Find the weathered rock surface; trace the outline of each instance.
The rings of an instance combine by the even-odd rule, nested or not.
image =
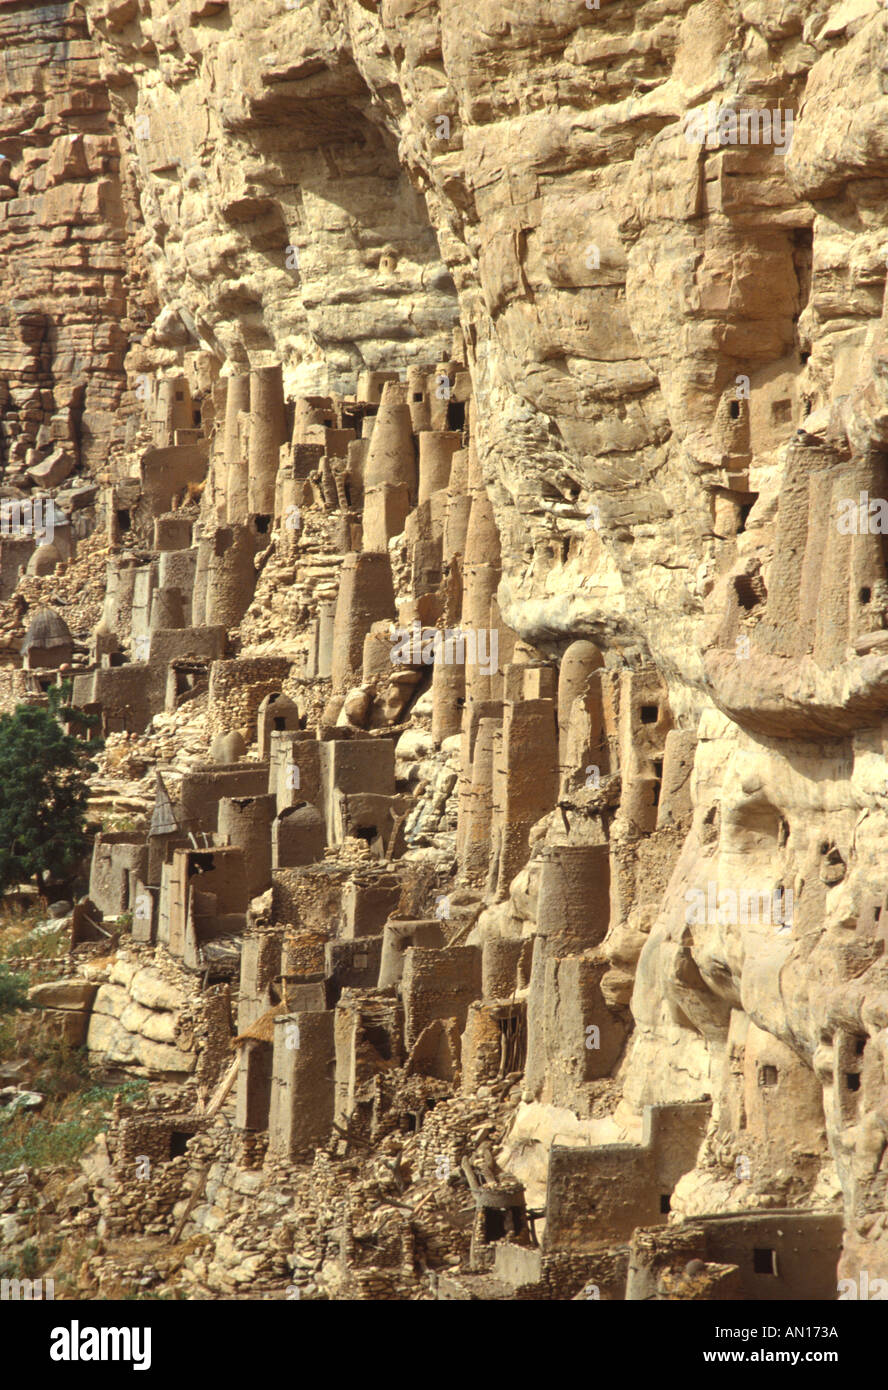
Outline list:
[[[561,759],[576,781],[523,829],[522,872],[490,883],[487,834],[479,832],[473,881],[490,901],[471,947],[549,935],[537,895],[545,850],[610,845],[610,920],[592,946],[554,953],[524,981],[540,1044],[524,1096],[525,1177],[538,1191],[562,1106],[552,1081],[575,1088],[576,1137],[637,1140],[644,1109],[712,1100],[712,1120],[696,1165],[675,1185],[675,1212],[834,1204],[840,1186],[846,1215],[843,1268],[888,1274],[883,1158],[888,1130],[888,969],[885,962],[888,692],[888,590],[882,534],[858,499],[886,495],[887,409],[888,13],[878,1],[748,3],[740,14],[722,0],[589,9],[576,0],[466,6],[403,4],[90,0],[44,7],[30,28],[19,6],[0,6],[0,36],[19,57],[5,75],[0,174],[0,262],[20,264],[19,288],[0,313],[0,416],[7,462],[48,486],[61,480],[65,451],[93,469],[124,456],[118,407],[126,377],[135,443],[140,380],[189,369],[210,394],[214,380],[281,363],[286,399],[356,390],[358,372],[449,362],[459,324],[473,393],[471,442],[495,522],[502,562],[494,594],[505,627],[552,665],[580,638],[597,644],[609,680],[636,680],[661,735],[687,738],[667,817],[642,825],[669,759],[635,727],[614,767]],[[89,1050],[162,1072],[190,1072],[195,1054],[177,1049],[175,989],[123,965],[98,991],[89,1028]],[[330,594],[342,545],[316,530],[312,570],[288,566],[282,541],[248,559],[255,599],[228,623],[269,659],[297,649],[309,602]],[[614,1016],[613,1064],[597,1071],[559,994],[569,976],[577,996]],[[400,734],[399,763],[452,785],[420,729]],[[329,725],[365,729],[371,692],[346,682]],[[597,1115],[593,1084],[615,1075],[622,1097],[617,1114]],[[219,1244],[218,1261],[236,1285],[257,1273]],[[208,528],[226,519],[208,490],[200,505]],[[762,1093],[779,1086],[779,1117]],[[219,697],[207,722],[230,713]]]

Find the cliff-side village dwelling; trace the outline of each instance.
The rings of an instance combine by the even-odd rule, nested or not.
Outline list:
[[[0,714],[47,703],[61,682],[95,746],[89,855],[68,897],[60,954],[12,953],[9,968],[34,969],[34,1024],[119,1088],[109,1119],[64,1185],[34,1164],[0,1174],[0,1255],[19,1249],[41,1219],[94,1242],[81,1270],[81,1297],[115,1297],[130,1283],[195,1299],[504,1300],[836,1300],[840,1280],[888,1278],[888,311],[888,10],[874,0],[735,5],[731,0],[472,7],[368,0],[52,0],[0,11]],[[25,1086],[2,1058],[0,1102]],[[723,111],[769,115],[732,128]]]

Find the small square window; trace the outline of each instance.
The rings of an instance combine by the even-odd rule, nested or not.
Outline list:
[[[753,1269],[756,1274],[762,1275],[777,1276],[776,1250],[768,1248],[757,1248],[753,1248]]]
[[[760,1068],[759,1075],[759,1085],[762,1087],[772,1087],[777,1085],[778,1077],[778,1072],[776,1066],[770,1065],[764,1065]]]
[[[847,1089],[852,1092],[858,1092],[860,1089],[861,1074],[849,1072],[845,1077]]]

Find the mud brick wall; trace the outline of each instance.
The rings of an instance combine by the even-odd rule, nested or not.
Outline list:
[[[7,667],[0,667],[0,714],[13,713],[17,705],[24,702],[28,686],[28,679],[24,670]]]
[[[233,731],[240,732],[248,746],[255,741],[258,710],[262,701],[267,695],[281,690],[290,670],[290,662],[281,658],[251,658],[247,659],[216,662],[211,667],[209,689],[208,725],[212,736]]]
[[[350,875],[350,869],[336,866],[319,865],[308,868],[278,869],[272,872],[272,915],[274,921],[330,931],[339,918],[343,886]]]

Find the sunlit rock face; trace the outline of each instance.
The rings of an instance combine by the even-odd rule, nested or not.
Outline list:
[[[151,266],[161,301],[173,311],[158,345],[201,340],[232,364],[284,360],[288,389],[303,391],[352,386],[357,370],[449,355],[458,309],[455,286],[442,261],[424,200],[399,156],[397,135],[355,61],[349,27],[372,48],[379,44],[360,8],[351,24],[327,8],[303,6],[154,5],[149,18],[135,5],[112,4],[89,12],[126,147],[125,162],[144,227],[143,255]]]
[[[235,372],[281,362],[288,397],[353,388],[359,371],[449,360],[456,326],[466,341],[482,470],[501,537],[503,620],[549,657],[580,637],[595,641],[608,668],[657,671],[676,727],[695,740],[687,822],[613,901],[608,940],[615,975],[629,975],[634,1032],[617,1069],[627,1115],[647,1104],[714,1097],[714,1119],[701,1162],[678,1191],[687,1211],[831,1199],[836,1178],[845,1196],[848,1265],[888,1273],[881,1220],[888,995],[880,922],[886,887],[888,592],[880,515],[859,500],[888,496],[888,355],[885,338],[888,11],[874,0],[851,4],[722,2],[583,5],[580,0],[423,4],[382,0],[93,0],[30,10],[0,4],[3,61],[0,258],[21,266],[21,293],[1,308],[0,401],[7,457],[34,462],[22,442],[75,408],[68,435],[96,465],[123,383],[203,349]],[[786,1082],[783,1119],[770,1128],[749,1097],[773,1069]],[[56,57],[65,46],[83,58],[57,75]],[[643,858],[644,833],[628,826],[625,843]],[[754,921],[739,900],[746,889],[760,898]]]
[[[0,315],[0,458],[10,482],[54,455],[63,455],[52,477],[83,464],[99,467],[119,429],[116,413],[125,385],[123,362],[128,345],[123,321],[126,311],[126,231],[119,176],[119,144],[110,120],[110,99],[81,6],[69,4],[24,5],[0,4],[0,256],[4,285]]]

